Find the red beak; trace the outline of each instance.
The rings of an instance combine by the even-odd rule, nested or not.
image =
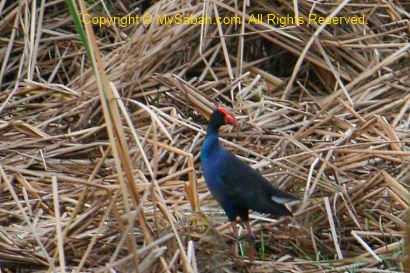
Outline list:
[[[224,114],[225,118],[224,117],[224,122],[226,125],[229,124],[233,126],[233,127],[237,127],[238,126],[238,122],[234,116],[226,109],[223,107],[220,106],[216,109],[220,112]]]
[[[235,117],[229,114],[226,114],[225,117],[225,124],[230,124],[234,127],[237,127],[238,126],[238,122],[235,118]]]

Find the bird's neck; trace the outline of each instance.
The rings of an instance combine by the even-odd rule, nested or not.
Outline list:
[[[215,128],[211,126],[209,127],[208,128],[207,133],[202,149],[202,156],[207,157],[214,149],[218,147],[219,143],[219,139],[218,130],[220,128]]]

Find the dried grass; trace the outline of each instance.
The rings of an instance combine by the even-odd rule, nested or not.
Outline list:
[[[396,2],[343,1],[339,4],[304,1],[253,1],[249,7],[237,2],[194,2],[179,0],[172,2],[161,1],[143,8],[146,14],[218,14],[222,16],[240,15],[247,20],[251,14],[266,13],[307,15],[311,12],[327,15],[348,16],[365,13],[366,25],[342,26],[306,25],[278,28],[271,24],[253,25],[158,25],[100,28],[95,27],[94,54],[101,53],[101,60],[96,59],[97,77],[90,65],[69,14],[63,1],[0,1],[1,24],[0,113],[0,269],[23,272],[280,272],[404,272],[406,216],[409,200],[410,48],[409,40],[410,8],[408,4]],[[259,239],[258,246],[265,248],[264,257],[252,263],[229,254],[230,229],[222,211],[212,199],[202,177],[198,158],[208,114],[217,102],[231,107],[241,123],[239,130],[224,129],[221,135],[224,145],[255,167],[278,187],[295,193],[304,199],[292,218],[273,220],[263,215],[251,213],[252,224]],[[140,6],[122,0],[104,7],[98,1],[88,8],[93,15],[122,14],[134,13]]]

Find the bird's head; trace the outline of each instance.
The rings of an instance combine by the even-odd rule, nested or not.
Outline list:
[[[231,125],[234,127],[238,126],[238,122],[236,119],[226,108],[219,106],[212,114],[210,118],[210,123],[214,126],[218,128],[223,125]]]

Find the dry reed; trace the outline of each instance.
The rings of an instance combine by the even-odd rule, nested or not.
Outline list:
[[[308,1],[268,1],[234,2],[177,0],[143,4],[128,1],[96,2],[88,7],[90,14],[97,16],[137,14],[210,14],[214,16],[240,16],[244,23],[256,14],[299,15],[306,19],[310,13],[340,16],[365,15],[366,25],[290,25],[283,28],[274,24],[187,25],[144,25],[88,27],[87,31],[95,32],[94,53],[101,57],[97,74],[91,67],[64,1],[4,1],[0,2],[0,58],[2,62],[0,70],[0,269],[23,272],[398,272],[404,271],[406,214],[409,204],[410,45],[409,40],[410,6],[399,1],[343,1],[339,3]],[[253,263],[229,254],[230,230],[222,211],[213,200],[203,180],[198,157],[205,131],[206,119],[216,102],[231,107],[241,123],[239,130],[224,129],[220,136],[224,145],[263,173],[274,184],[303,198],[293,218],[274,220],[256,213],[251,214],[252,224],[259,240],[260,257]]]

